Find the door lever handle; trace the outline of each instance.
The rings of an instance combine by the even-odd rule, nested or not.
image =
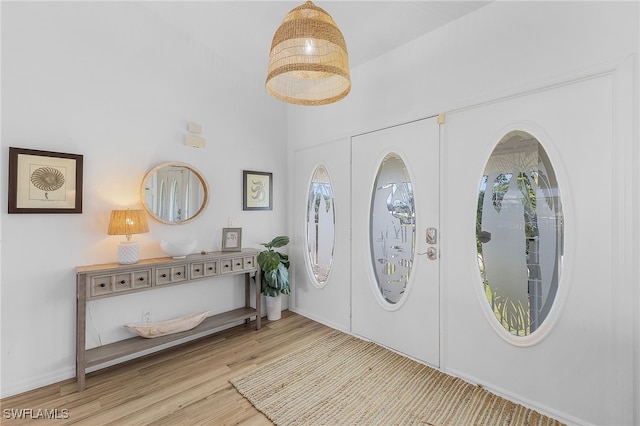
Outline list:
[[[416,254],[421,255],[426,255],[429,260],[437,260],[438,258],[438,250],[434,247],[430,247],[424,252],[419,252]]]
[[[437,260],[438,256],[438,252],[436,248],[432,247],[429,247],[427,250],[427,258],[430,260]]]

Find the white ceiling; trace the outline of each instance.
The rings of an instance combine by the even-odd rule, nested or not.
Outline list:
[[[231,62],[252,77],[263,79],[266,72],[269,51],[273,35],[284,17],[291,9],[304,3],[304,0],[294,1],[220,1],[211,0],[207,1],[166,1],[140,2],[143,6],[157,14],[160,18],[189,35],[193,39],[205,45],[222,58]],[[314,4],[324,9],[331,15],[345,37],[352,67],[359,65],[490,3],[490,1],[397,1],[356,1],[320,0]]]

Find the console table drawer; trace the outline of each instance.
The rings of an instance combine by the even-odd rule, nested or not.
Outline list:
[[[156,285],[160,285],[171,284],[180,282],[187,281],[187,264],[168,267],[161,267],[156,269]]]
[[[244,270],[244,259],[239,257],[232,260],[232,271],[235,272],[241,271]]]
[[[230,259],[224,259],[220,261],[221,267],[220,273],[236,273],[247,270],[255,270],[256,266],[255,257],[253,256],[248,256],[246,257],[238,257]]]
[[[200,262],[192,263],[190,272],[191,274],[191,279],[195,279],[208,277],[218,275],[218,263],[214,261],[210,262]]]
[[[250,257],[244,257],[243,262],[243,268],[248,270],[250,269],[254,269],[255,262],[255,258],[252,256]]]
[[[97,297],[125,291],[135,290],[141,288],[151,287],[151,269],[123,273],[92,276],[89,279],[89,297]]]
[[[237,260],[235,259],[222,259],[220,262],[220,273],[224,274],[225,273],[229,273],[233,271],[233,263]]]
[[[113,275],[102,275],[100,276],[94,276],[89,278],[89,297],[95,297],[113,293]]]
[[[137,289],[151,286],[151,269],[147,270],[137,271],[133,272],[114,275],[114,291],[117,292]]]

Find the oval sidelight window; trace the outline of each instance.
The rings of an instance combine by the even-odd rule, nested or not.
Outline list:
[[[314,171],[309,189],[307,208],[307,230],[306,235],[307,239],[308,259],[311,270],[311,274],[316,285],[320,287],[324,286],[329,275],[333,259],[335,236],[335,221],[334,200],[332,186],[327,169],[320,164]]]
[[[405,164],[398,154],[390,153],[384,159],[378,171],[373,190],[371,205],[370,242],[372,261],[379,292],[384,300],[389,303],[395,304],[402,300],[406,290],[413,264],[415,244],[415,222],[414,199],[412,185]]]
[[[517,336],[526,336],[538,329],[548,315],[557,293],[563,258],[563,216],[560,192],[554,170],[545,150],[535,137],[525,131],[512,131],[504,136],[493,151],[486,165],[480,185],[477,209],[476,232],[477,257],[486,299],[498,322],[511,334]]]

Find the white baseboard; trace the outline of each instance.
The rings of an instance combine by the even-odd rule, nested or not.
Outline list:
[[[0,392],[0,398],[4,398],[16,395],[46,386],[67,380],[75,377],[75,367],[61,369],[60,371],[51,373],[9,386],[2,385]],[[7,408],[24,408],[22,407],[4,407]]]
[[[310,313],[300,309],[292,307],[289,307],[289,310],[317,322],[332,328],[343,332],[348,334],[352,334],[349,327],[344,328],[344,325],[332,322],[320,317],[318,317]]]

